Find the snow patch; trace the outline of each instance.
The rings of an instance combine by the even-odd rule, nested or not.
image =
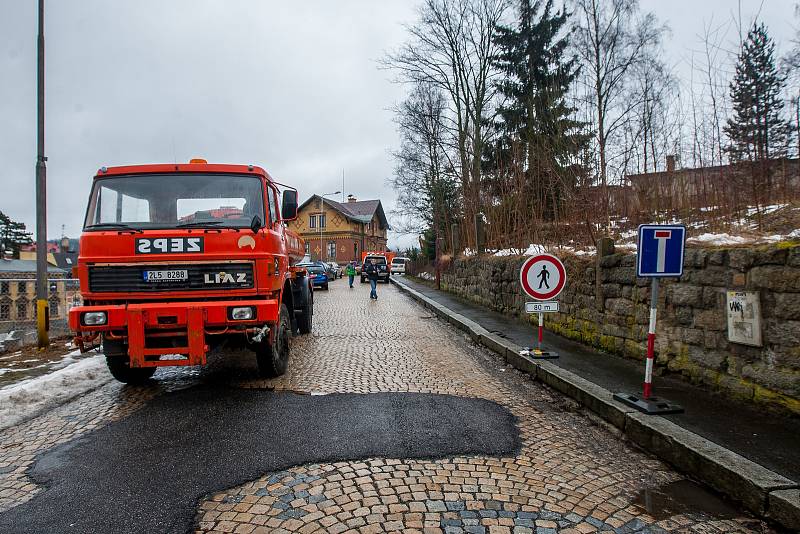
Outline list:
[[[0,390],[0,431],[25,420],[35,417],[50,408],[57,406],[110,382],[112,378],[107,370],[103,354],[75,361],[73,357],[72,362],[53,372],[8,386]],[[76,351],[64,360],[80,353]]]
[[[755,236],[749,236],[733,235],[726,233],[704,233],[697,236],[687,238],[687,242],[700,243],[710,245],[716,245],[720,246],[745,244],[752,243],[770,243],[782,241],[785,237],[781,235]]]

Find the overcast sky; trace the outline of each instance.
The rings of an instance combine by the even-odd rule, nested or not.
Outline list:
[[[298,187],[302,200],[314,193],[339,191],[345,170],[345,192],[361,199],[380,198],[389,213],[396,197],[386,183],[394,165],[390,156],[398,141],[390,108],[403,98],[404,88],[390,82],[391,74],[378,69],[376,60],[405,41],[404,24],[414,21],[416,1],[354,0],[287,2],[260,0],[62,0],[46,2],[47,80],[48,236],[79,235],[92,176],[100,166],[179,161],[201,156],[212,162],[259,164],[278,180]],[[36,1],[0,0],[0,210],[34,230],[34,171],[36,148]],[[739,14],[736,0],[649,0],[641,3],[672,28],[666,52],[680,74],[688,72],[686,60],[707,23],[725,23]],[[794,34],[793,0],[741,0],[742,19],[749,22],[758,11],[783,52]],[[389,243],[412,244],[417,239],[407,236]]]

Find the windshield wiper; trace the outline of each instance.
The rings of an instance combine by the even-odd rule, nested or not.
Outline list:
[[[118,229],[131,231],[137,233],[143,233],[143,230],[131,226],[123,223],[99,223],[86,226],[85,225],[85,229]]]
[[[188,228],[197,227],[214,226],[223,224],[224,221],[214,220],[212,221],[197,221],[187,222],[181,223],[176,225],[177,228]]]

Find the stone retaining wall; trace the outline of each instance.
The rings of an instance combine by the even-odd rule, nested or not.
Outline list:
[[[684,276],[679,280],[661,280],[656,350],[658,369],[680,373],[692,381],[737,397],[770,404],[800,414],[800,244],[782,244],[749,248],[686,248]],[[561,313],[546,314],[546,327],[550,330],[608,352],[643,360],[649,312],[649,279],[636,279],[634,254],[613,254],[599,258],[562,257],[570,280],[560,297]],[[524,257],[473,257],[451,260],[442,271],[442,288],[501,313],[520,316],[526,299],[519,286],[519,270]],[[726,290],[760,291],[763,347],[754,347],[728,342],[727,333]]]

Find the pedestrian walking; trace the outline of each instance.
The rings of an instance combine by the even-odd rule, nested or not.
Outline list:
[[[354,279],[354,278],[356,274],[356,270],[354,264],[354,262],[351,262],[347,265],[346,270],[346,275],[348,276],[349,284],[349,288],[353,289]]]
[[[375,259],[371,259],[365,266],[365,272],[369,280],[371,288],[370,299],[378,300],[376,299],[378,298],[376,288],[377,288],[378,274],[379,274]]]

